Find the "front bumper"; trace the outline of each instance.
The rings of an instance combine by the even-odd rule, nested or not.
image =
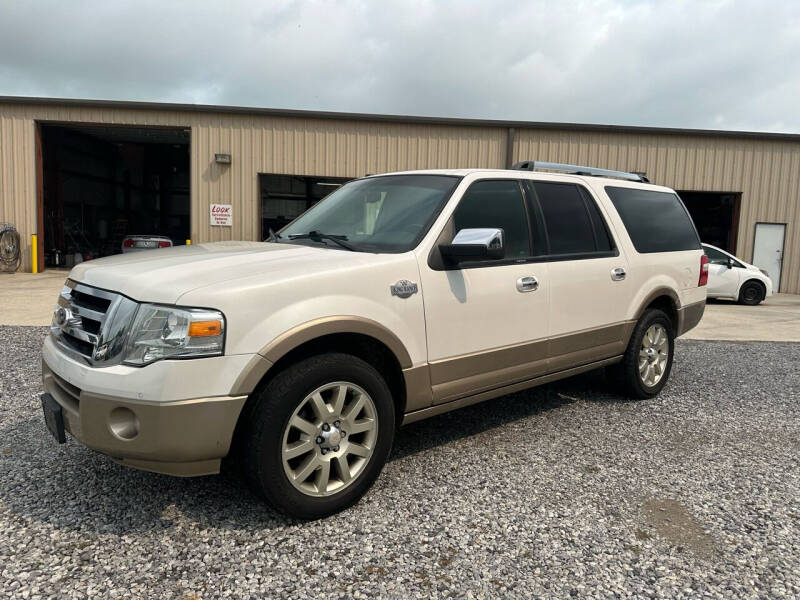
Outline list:
[[[62,370],[60,374],[48,365],[46,352],[42,367],[44,389],[63,409],[65,429],[75,438],[89,448],[107,455],[124,465],[177,476],[194,476],[218,473],[222,459],[229,451],[235,426],[247,395],[228,395],[164,401],[125,398],[103,394],[82,389],[67,379],[76,380]]]

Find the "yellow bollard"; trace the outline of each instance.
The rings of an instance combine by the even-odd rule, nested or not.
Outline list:
[[[32,265],[32,273],[37,275],[38,271],[38,245],[37,234],[31,234],[31,243]]]
[[[186,241],[186,245],[191,245],[191,239],[187,239]]]

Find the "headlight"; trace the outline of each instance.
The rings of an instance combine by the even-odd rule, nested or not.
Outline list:
[[[128,337],[123,362],[130,365],[142,366],[161,359],[171,358],[219,356],[223,354],[225,322],[222,312],[206,309],[180,308],[151,304],[140,304]]]
[[[66,309],[61,306],[59,302],[57,302],[54,307],[50,327],[51,334],[58,334],[61,330],[61,326],[65,324],[69,316],[70,316]],[[70,287],[65,284],[62,287],[59,298],[63,298],[68,299],[72,291]]]

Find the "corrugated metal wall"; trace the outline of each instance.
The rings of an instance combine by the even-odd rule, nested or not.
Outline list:
[[[621,170],[646,172],[651,182],[686,191],[741,192],[741,201],[736,254],[748,262],[752,260],[756,222],[787,223],[781,286],[781,291],[800,294],[800,143],[787,141],[671,135],[630,134],[607,132],[574,132],[519,129],[514,146],[515,161],[530,159],[588,165]]]
[[[258,172],[347,177],[404,169],[460,167],[503,167],[506,162],[507,129],[503,127],[388,122],[106,107],[0,104],[0,219],[15,222],[25,242],[25,270],[30,270],[30,234],[36,231],[35,121],[191,127],[191,236],[197,242],[230,239],[257,239],[259,232]],[[684,190],[742,192],[737,248],[740,257],[751,261],[755,222],[787,222],[782,291],[800,293],[800,142],[724,137],[530,129],[517,129],[513,150],[513,160],[536,159],[646,172],[653,182]],[[208,213],[210,203],[232,203],[235,223],[231,228],[210,227]],[[215,164],[214,153],[231,153],[232,165]]]
[[[504,128],[489,128],[438,126],[329,120],[215,115],[200,115],[193,125],[192,140],[193,197],[192,236],[203,240],[256,239],[260,235],[258,173],[277,173],[345,177],[358,177],[366,174],[418,168],[438,168],[464,166],[494,167],[504,162],[506,137]],[[215,202],[233,204],[234,228],[222,228],[209,226],[208,205]],[[233,157],[230,166],[213,163],[214,153],[229,153]]]
[[[24,270],[30,270],[30,234],[36,232],[37,207],[36,202],[34,127],[33,121],[14,111],[7,111],[0,107],[0,222],[12,222],[21,233],[25,248],[23,266]]]

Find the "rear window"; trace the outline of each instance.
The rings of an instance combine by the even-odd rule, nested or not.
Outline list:
[[[605,189],[621,218],[637,251],[641,253],[649,253],[679,251],[701,249],[700,242],[693,223],[680,198],[674,193],[662,192],[632,188],[607,186]]]

